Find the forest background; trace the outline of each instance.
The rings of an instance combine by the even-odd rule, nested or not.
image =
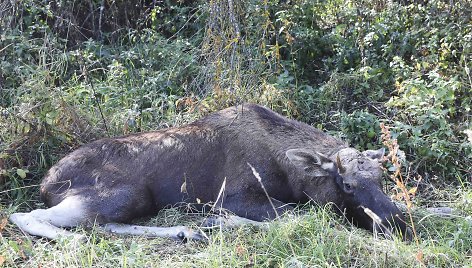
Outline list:
[[[79,266],[158,266],[171,263],[189,266],[199,262],[205,266],[269,266],[298,267],[292,265],[325,266],[401,265],[452,266],[470,265],[472,252],[472,171],[472,125],[471,121],[472,83],[472,3],[466,0],[396,1],[287,0],[139,1],[101,0],[77,1],[2,0],[0,4],[0,198],[1,266],[32,265]],[[7,215],[15,211],[27,211],[40,206],[38,185],[46,170],[66,154],[81,145],[96,139],[181,125],[214,111],[243,102],[259,103],[287,116],[307,123],[341,138],[358,149],[375,149],[384,146],[381,125],[385,126],[398,144],[406,196],[388,174],[395,171],[395,165],[386,162],[385,191],[399,202],[413,200],[405,205],[418,225],[418,237],[412,245],[376,239],[343,223],[341,219],[324,208],[304,208],[300,215],[292,215],[272,224],[267,233],[246,227],[230,233],[221,232],[206,246],[194,244],[178,245],[164,241],[112,237],[94,232],[88,246],[72,247],[65,242],[56,244],[39,239],[28,239],[6,221]],[[154,220],[153,224],[171,225],[187,219],[178,210],[171,208]],[[427,207],[444,207],[448,209],[444,218],[430,212]],[[349,239],[349,244],[340,245],[322,236]],[[260,240],[247,239],[248,235],[258,235]],[[69,257],[57,257],[54,253],[61,252]]]

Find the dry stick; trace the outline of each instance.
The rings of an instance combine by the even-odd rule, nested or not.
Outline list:
[[[0,48],[0,53],[7,49],[8,47],[13,45],[13,43],[9,44],[3,48],[1,50]]]
[[[215,207],[221,198],[221,206],[219,207],[223,208],[223,204],[224,198],[223,196],[225,191],[226,185],[226,176],[223,181],[222,186],[221,185],[220,190],[216,199],[214,203],[215,205],[211,208],[210,212],[214,211]],[[221,215],[221,212],[220,213]]]
[[[392,233],[389,231],[387,227],[383,224],[381,219],[378,215],[368,208],[361,205],[360,207],[363,209],[364,213],[368,215],[372,220],[374,224],[373,225],[373,230],[372,230],[375,235],[377,226],[383,227],[384,228],[382,231],[385,236],[390,238],[393,237]]]
[[[106,131],[107,132],[107,136],[109,136],[109,130],[107,126],[106,121],[103,114],[101,106],[97,98],[97,96],[93,82],[89,77],[87,68],[82,58],[81,60],[83,68],[84,75],[87,83],[89,83],[92,89],[93,97],[94,100],[99,110],[100,115]]]
[[[99,17],[99,39],[102,40],[103,40],[102,25],[103,12],[105,8],[105,2],[106,1],[102,0],[100,8]]]
[[[0,191],[0,194],[5,194],[3,193],[11,192],[17,190],[25,189],[35,187],[41,186],[43,184],[32,184],[34,185],[30,185],[19,187],[17,187],[10,189],[2,191]],[[71,180],[65,180],[67,181],[63,181],[51,183],[47,183],[47,185],[62,184],[68,183],[70,188],[71,184]]]
[[[251,164],[247,162],[247,164],[251,169],[253,174],[256,178],[260,184],[263,190],[271,205],[274,211],[277,218],[279,218],[279,215],[274,204],[273,203],[270,196],[269,195],[263,183],[262,182],[261,178],[259,174]]]
[[[262,180],[259,174],[252,165],[248,162],[247,161],[247,165],[251,168],[253,174],[259,182],[262,188],[272,207],[275,213],[277,218],[279,218],[279,215],[274,204],[273,204],[272,200],[267,191],[265,187],[262,182]],[[295,251],[291,243],[289,242],[288,243],[288,245],[291,251],[293,256],[296,256]],[[286,241],[291,241],[288,236]]]
[[[400,167],[397,168],[398,173],[398,175],[396,171],[395,174],[391,176],[394,176],[396,173],[399,178],[398,180],[395,176],[395,178],[398,183],[397,184],[400,188],[403,193],[407,207],[407,212],[409,216],[410,221],[412,226],[412,229],[416,244],[419,246],[419,242],[418,237],[416,232],[416,228],[412,217],[411,206],[412,206],[412,202],[409,196],[409,193],[404,184],[402,175],[401,174],[399,171]]]
[[[90,13],[92,17],[91,22],[92,20],[92,28],[94,32],[95,33],[96,33],[95,22],[95,16],[94,5],[92,0],[90,0],[89,3]]]

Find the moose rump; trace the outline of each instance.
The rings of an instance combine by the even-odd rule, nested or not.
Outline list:
[[[155,214],[164,207],[182,202],[203,203],[219,201],[215,205],[228,209],[238,216],[257,221],[275,218],[278,213],[293,209],[292,205],[311,201],[321,204],[332,202],[362,228],[375,229],[376,223],[361,209],[366,207],[381,218],[381,231],[396,228],[403,232],[407,230],[402,214],[382,191],[380,184],[381,171],[379,161],[383,154],[383,150],[359,152],[339,140],[303,123],[288,119],[264,107],[252,104],[245,104],[217,112],[185,126],[152,132],[99,140],[85,145],[63,158],[48,171],[41,185],[41,197],[50,208],[35,210],[29,213],[13,213],[9,219],[26,232],[35,235],[56,239],[60,236],[79,236],[61,228],[80,225],[105,224],[107,230],[119,233],[144,234],[152,236],[167,236],[179,239],[201,239],[203,235],[184,226],[165,228],[128,225],[119,225],[141,217]],[[270,198],[263,191],[248,165],[255,167]],[[219,196],[223,181],[225,185],[223,194]]]

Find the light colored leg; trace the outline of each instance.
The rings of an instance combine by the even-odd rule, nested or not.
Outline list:
[[[266,228],[268,223],[266,222],[261,222],[252,220],[242,217],[234,215],[230,215],[228,216],[223,216],[211,217],[206,220],[203,225],[205,227],[210,228],[214,227],[231,228],[236,228],[244,225],[248,225],[255,226],[261,228]]]
[[[86,211],[84,208],[83,202],[77,197],[68,197],[56,206],[46,209],[40,209],[34,210],[28,213],[15,213],[10,216],[10,221],[17,225],[21,230],[29,234],[44,237],[49,239],[56,240],[60,237],[69,237],[80,240],[84,236],[61,229],[60,227],[72,227],[86,223]]]
[[[162,227],[154,227],[134,225],[110,223],[105,225],[104,230],[115,234],[128,235],[137,235],[149,237],[159,237],[170,238],[183,241],[190,240],[205,240],[206,236],[202,233],[198,231],[196,231],[184,226]]]

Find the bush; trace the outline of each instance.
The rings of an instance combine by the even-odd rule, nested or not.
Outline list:
[[[90,39],[84,42],[72,35],[63,40],[62,31],[68,27],[58,29],[53,21],[64,15],[79,18],[83,12],[60,14],[55,11],[65,9],[80,9],[84,6],[56,6],[56,2],[47,4],[34,1],[7,3],[1,17],[2,25],[0,63],[0,183],[2,200],[22,200],[37,195],[37,188],[24,188],[29,185],[36,185],[46,169],[62,156],[81,144],[101,137],[157,128],[162,125],[178,124],[192,119],[176,116],[179,111],[175,102],[186,95],[192,78],[199,72],[199,64],[195,48],[200,37],[195,31],[183,27],[180,31],[159,27],[142,28],[110,33],[103,28],[103,34],[113,34],[113,39]],[[181,8],[175,5],[172,12],[183,12],[182,17],[190,16],[197,27],[195,8]],[[157,24],[160,20],[169,19],[168,23],[174,21],[172,17],[160,17],[153,20]],[[171,34],[172,38],[165,38],[163,34]],[[79,42],[79,47],[70,43]],[[148,16],[143,12],[142,20]],[[194,39],[187,39],[187,33]],[[20,170],[29,170],[25,174]],[[35,192],[29,194],[28,189]]]
[[[99,137],[149,130],[190,121],[199,113],[205,113],[244,101],[263,103],[280,112],[341,136],[361,150],[378,146],[378,122],[382,121],[393,127],[392,131],[418,173],[452,181],[470,181],[471,147],[463,132],[472,129],[470,121],[472,28],[470,24],[471,4],[465,1],[430,1],[424,4],[378,1],[268,1],[216,2],[180,1],[174,3],[167,1],[139,1],[133,5],[126,2],[93,1],[89,4],[69,5],[69,1],[31,1],[5,2],[1,22],[0,86],[2,172],[15,176],[17,168],[29,170],[28,176],[37,179],[46,168],[64,153],[80,144]]]
[[[458,176],[467,172],[472,164],[470,157],[472,151],[472,147],[462,132],[468,127],[465,122],[458,124],[454,122],[462,111],[470,111],[470,104],[466,97],[458,107],[456,95],[460,93],[462,84],[456,78],[446,79],[435,72],[429,72],[425,78],[409,78],[398,85],[398,96],[394,96],[387,104],[395,115],[394,130],[400,145],[410,153],[416,166],[424,171],[439,175],[443,177]],[[463,180],[460,176],[458,179]]]
[[[378,119],[375,115],[371,114],[366,111],[356,111],[350,114],[342,114],[341,119],[341,129],[346,138],[352,145],[361,150],[368,149],[377,149],[381,147],[382,142],[380,138],[380,123]]]
[[[277,27],[273,33],[280,49],[280,63],[292,79],[291,84],[286,86],[295,88],[294,101],[301,110],[299,118],[323,128],[334,130],[342,130],[350,142],[355,146],[366,148],[373,144],[362,139],[371,129],[365,126],[371,121],[356,111],[361,109],[395,127],[401,149],[409,153],[407,158],[412,162],[415,173],[435,175],[450,181],[470,181],[471,145],[466,139],[464,131],[471,129],[470,116],[472,79],[470,75],[472,50],[472,27],[469,22],[472,8],[470,2],[458,1],[452,2],[435,0],[422,4],[413,3],[409,4],[378,2],[344,2],[335,0],[321,3],[301,0],[275,7],[273,15]],[[337,116],[343,112],[345,116]]]

